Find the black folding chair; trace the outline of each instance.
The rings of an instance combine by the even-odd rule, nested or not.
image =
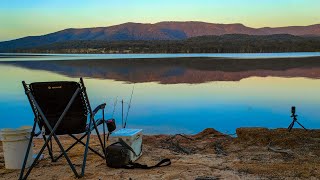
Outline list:
[[[104,109],[106,105],[105,103],[100,105],[92,111],[90,104],[82,78],[80,78],[80,82],[71,82],[67,81],[53,82],[42,82],[32,83],[28,85],[23,81],[22,83],[35,116],[30,140],[20,174],[19,179],[26,179],[36,164],[44,150],[47,148],[52,162],[56,161],[63,156],[64,156],[76,177],[83,177],[84,175],[88,150],[90,150],[101,157],[105,159],[105,128]],[[73,148],[77,143],[79,143],[85,146],[81,173],[79,174],[68,156],[67,152]],[[42,136],[45,142],[25,175],[24,174],[26,164],[32,141],[35,136],[40,135],[42,132]],[[102,154],[90,147],[89,148],[90,135],[93,130],[96,132],[102,149]],[[77,140],[65,150],[58,138],[58,135],[68,135]],[[62,153],[55,157],[53,156],[52,141],[53,137]],[[102,112],[102,119],[97,120],[93,119],[100,109]],[[98,128],[102,123],[103,127],[103,141],[102,141]],[[40,133],[35,133],[37,124],[40,130]],[[73,134],[80,134],[84,133],[79,139]],[[81,142],[86,136],[86,142]],[[87,125],[87,120],[89,117],[89,122]]]

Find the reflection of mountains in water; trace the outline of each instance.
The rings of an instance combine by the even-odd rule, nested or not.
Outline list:
[[[106,60],[79,60],[57,61],[30,61],[2,62],[0,63],[38,70],[44,70],[61,74],[72,77],[86,77],[104,79],[110,79],[129,82],[159,82],[165,84],[188,83],[202,83],[212,81],[238,81],[244,78],[254,76],[263,77],[267,76],[288,77],[295,77],[320,78],[320,57],[310,57],[308,58],[265,59],[230,59],[208,58],[183,58],[161,59],[128,59]]]

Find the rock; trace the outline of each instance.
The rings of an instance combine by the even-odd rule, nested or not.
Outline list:
[[[256,128],[239,128],[236,130],[237,136],[237,142],[244,143],[252,145],[259,145],[266,146],[271,144],[272,145],[276,145],[282,147],[290,147],[288,148],[300,147],[304,145],[305,144],[314,144],[314,140],[315,142],[319,137],[320,139],[320,130],[310,130],[306,131],[302,129],[293,129],[290,133],[287,129],[283,128],[278,129]]]
[[[199,133],[193,136],[195,139],[199,139],[211,137],[217,137],[226,136],[226,135],[212,128],[208,128]]]
[[[240,140],[242,142],[250,142],[256,144],[254,141],[258,140],[257,144],[258,142],[259,143],[268,144],[270,140],[267,138],[270,138],[266,135],[270,132],[269,131],[267,128],[238,128],[236,129],[237,139]]]

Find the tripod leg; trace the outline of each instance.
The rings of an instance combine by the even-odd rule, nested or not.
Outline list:
[[[291,131],[294,125],[294,121],[295,122],[294,120],[289,126],[288,128],[289,132]]]
[[[296,121],[301,127],[307,131],[307,130],[302,124],[297,121]]]

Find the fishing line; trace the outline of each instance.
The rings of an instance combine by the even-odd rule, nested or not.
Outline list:
[[[115,110],[117,103],[118,96],[117,95],[115,102],[114,101],[114,106],[112,115],[112,119],[114,116]]]

